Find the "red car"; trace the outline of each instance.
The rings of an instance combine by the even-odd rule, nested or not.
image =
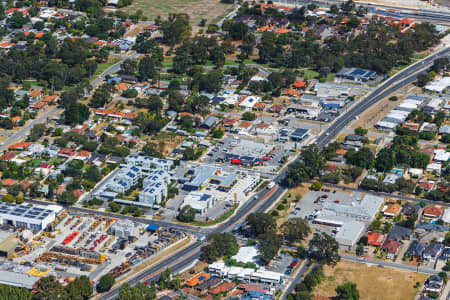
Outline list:
[[[340,201],[338,200],[336,200],[332,202],[336,203],[340,203]]]

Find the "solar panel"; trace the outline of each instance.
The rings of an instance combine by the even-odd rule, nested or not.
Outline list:
[[[28,214],[23,217],[29,218],[33,218],[34,220],[35,216],[34,215],[30,215]]]

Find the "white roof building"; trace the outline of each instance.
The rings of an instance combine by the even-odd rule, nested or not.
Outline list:
[[[255,96],[247,96],[239,105],[240,107],[247,108],[253,108],[257,102],[258,103],[261,99],[261,97]]]
[[[215,204],[216,200],[216,196],[212,194],[208,194],[200,191],[191,191],[183,200],[183,202],[181,208],[188,205],[195,209],[197,213],[201,214],[202,215],[207,212],[207,210]]]
[[[259,268],[256,272],[254,269],[238,267],[231,266],[231,267],[226,266],[223,261],[219,261],[213,263],[209,265],[208,269],[211,274],[217,276],[229,279],[231,280],[236,279],[240,281],[247,282],[251,282],[271,284],[279,284],[283,282],[283,274],[275,272],[269,271],[263,268]]]
[[[436,161],[440,161],[444,162],[449,160],[450,156],[450,153],[448,152],[444,149],[436,149],[438,150],[434,150],[434,155],[435,153],[433,160]]]
[[[433,91],[438,93],[442,93],[450,84],[450,77],[444,77],[434,80],[426,85],[425,88],[426,90]]]
[[[363,232],[365,228],[365,224],[361,222],[355,221],[349,221],[351,222],[346,222],[340,229],[337,233],[335,238],[338,243],[339,243],[341,247],[348,248],[346,249],[350,250],[355,246]]]
[[[441,218],[444,222],[444,223],[449,224],[450,224],[450,208],[446,208],[444,211],[444,212]]]
[[[416,177],[421,177],[423,173],[423,170],[422,169],[414,168],[409,168],[408,171],[411,176]]]
[[[431,173],[436,172],[437,175],[440,175],[441,173],[442,166],[441,163],[432,163],[428,165],[427,164],[426,171]]]
[[[230,258],[237,260],[236,261],[244,263],[257,263],[258,261],[258,249],[254,246],[249,246],[247,247],[241,247],[238,252],[237,254]]]

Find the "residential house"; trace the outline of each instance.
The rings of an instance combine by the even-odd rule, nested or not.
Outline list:
[[[435,262],[437,259],[441,254],[443,250],[443,245],[439,243],[430,243],[425,249],[422,256],[423,258],[423,260],[428,261]]]
[[[383,215],[387,217],[394,217],[399,214],[402,208],[403,207],[399,204],[395,202],[391,201],[388,205],[384,207],[383,211]]]
[[[401,245],[401,243],[397,241],[390,238],[387,238],[381,247],[381,251],[382,250],[386,252],[386,257],[389,259],[394,259],[394,258],[398,251]]]
[[[410,217],[411,216],[415,213],[417,214],[420,211],[421,207],[421,206],[417,204],[413,204],[413,203],[408,201],[403,205],[402,212],[406,217]]]
[[[429,218],[440,218],[443,214],[443,209],[439,207],[435,206],[429,206],[424,209],[423,216]]]
[[[379,246],[381,245],[383,241],[385,236],[383,234],[374,232],[369,232],[366,236],[368,239],[368,245],[375,246]]]
[[[422,259],[422,256],[424,252],[426,245],[417,241],[413,241],[410,245],[406,252],[405,251],[405,256],[411,257],[409,258],[417,261]]]
[[[444,279],[437,275],[431,275],[426,281],[424,285],[424,291],[427,292],[435,292],[439,294],[441,291],[444,285]]]
[[[408,240],[410,239],[413,232],[411,229],[402,226],[396,225],[394,225],[388,235],[388,238],[395,240],[395,241]]]

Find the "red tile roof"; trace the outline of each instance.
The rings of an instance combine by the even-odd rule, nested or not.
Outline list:
[[[401,245],[401,243],[390,238],[388,238],[383,244],[381,248],[382,250],[386,250],[389,253],[393,254],[397,253],[398,250]]]
[[[439,207],[433,206],[429,206],[431,207],[426,207],[424,210],[424,215],[429,215],[433,216],[438,217],[442,216],[443,212],[443,210]]]
[[[22,142],[9,146],[10,151],[11,150],[23,150],[28,148],[31,144],[32,143],[26,142]]]

